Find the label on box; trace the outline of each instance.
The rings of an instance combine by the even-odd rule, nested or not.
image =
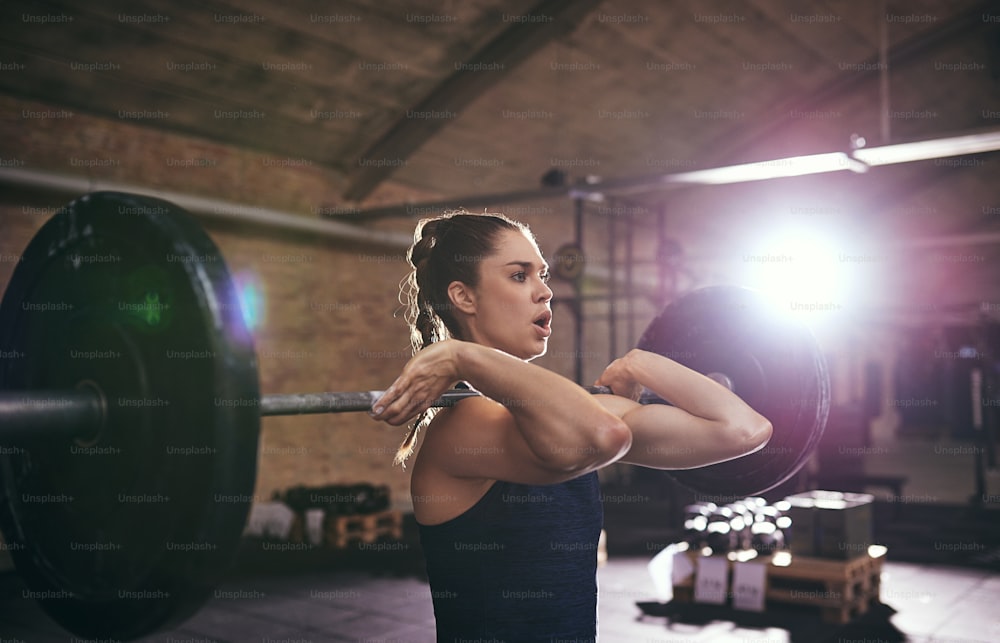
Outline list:
[[[695,571],[693,564],[685,551],[677,551],[673,553],[671,576],[673,585],[679,585],[691,578]]]
[[[282,503],[270,502],[253,504],[244,531],[245,535],[267,538],[276,538],[282,540],[288,539],[296,513]]]
[[[313,545],[321,545],[323,540],[323,528],[325,512],[323,509],[317,509],[307,509],[305,514],[306,522],[306,541]]]
[[[760,612],[764,611],[764,605],[766,586],[766,565],[762,563],[748,562],[734,563],[733,574],[733,605],[735,609]]]
[[[694,593],[695,602],[715,604],[725,604],[728,584],[728,561],[725,557],[698,557]]]
[[[687,555],[686,547],[682,548],[676,544],[670,544],[655,556],[647,565],[648,570],[657,589],[657,594],[661,601],[668,602],[673,599],[673,586],[683,584],[690,578],[694,571],[694,567]]]

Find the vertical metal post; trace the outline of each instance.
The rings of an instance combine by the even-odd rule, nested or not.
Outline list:
[[[983,421],[982,403],[983,393],[983,371],[978,367],[974,367],[970,374],[972,413],[972,427],[974,435],[974,472],[975,494],[971,504],[978,506],[982,504],[986,495],[985,462],[983,431],[984,426]]]
[[[889,50],[888,21],[882,18],[887,14],[887,0],[882,0],[879,4],[879,17],[877,21],[879,25],[879,59],[880,115],[880,144],[889,145],[891,138],[891,121],[889,117],[890,103]]]
[[[573,281],[575,297],[574,309],[576,313],[574,346],[575,358],[575,381],[579,384],[583,385],[583,374],[584,318],[582,290],[582,275]],[[584,202],[581,197],[574,200],[575,214],[574,226],[575,230],[575,243],[579,249],[583,250],[583,214]],[[586,255],[584,259],[586,264]]]
[[[636,340],[634,326],[634,320],[635,316],[634,309],[633,275],[634,265],[633,255],[634,237],[634,222],[630,213],[627,219],[627,232],[624,262],[625,260],[625,295],[627,302],[627,344],[634,347]]]
[[[657,248],[656,255],[658,298],[660,306],[665,305],[667,293],[667,277],[668,267],[666,263],[665,240],[666,240],[665,207],[661,205],[657,213]]]
[[[617,325],[616,321],[617,309],[617,278],[616,245],[616,217],[613,199],[609,203],[610,214],[608,218],[608,257],[607,261],[609,274],[608,301],[609,353],[608,363],[617,358]]]

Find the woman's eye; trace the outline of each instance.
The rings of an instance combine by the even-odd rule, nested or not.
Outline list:
[[[515,281],[523,282],[526,278],[526,274],[523,272],[517,272],[519,273],[515,273],[512,277]]]
[[[547,284],[549,281],[551,276],[550,272],[546,271],[540,274],[540,276],[542,282]]]

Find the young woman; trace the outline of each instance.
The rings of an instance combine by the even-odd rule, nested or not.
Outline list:
[[[596,383],[610,387],[617,395],[592,395],[568,379],[529,362],[545,352],[552,322],[547,266],[528,227],[498,214],[469,214],[461,212],[419,222],[408,257],[414,269],[403,286],[415,355],[371,410],[374,418],[399,427],[417,417],[396,458],[403,463],[415,446],[418,430],[428,424],[412,470],[411,492],[434,603],[438,641],[476,640],[507,641],[595,640],[597,627],[596,549],[603,518],[596,470],[617,461],[667,469],[697,467],[737,457],[761,448],[770,437],[771,424],[723,386],[667,358],[635,349],[609,365]],[[427,405],[458,383],[483,393],[436,412]],[[676,406],[640,405],[635,401],[644,386]]]

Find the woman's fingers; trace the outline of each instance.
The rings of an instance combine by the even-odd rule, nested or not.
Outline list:
[[[410,359],[397,379],[372,405],[370,413],[373,418],[394,425],[401,425],[428,408],[452,385],[456,378],[454,365],[455,357],[454,340],[443,340],[424,348]]]
[[[373,418],[379,421],[384,421],[395,426],[402,425],[429,407],[440,395],[432,396],[432,392],[426,385],[420,386],[415,390],[408,388],[405,382],[396,381],[385,393],[374,402],[370,413]]]
[[[623,373],[612,367],[616,363],[612,363],[598,379],[595,385],[600,386],[606,386],[610,388],[614,394],[634,400],[638,400],[641,395],[642,389],[641,385],[637,382],[627,377]]]
[[[445,377],[412,361],[396,380],[378,399],[373,402],[370,414],[376,421],[384,421],[395,426],[404,424],[428,408],[451,386],[452,382]]]
[[[380,421],[386,421],[394,425],[397,417],[406,400],[406,389],[400,385],[401,383],[398,379],[374,402],[370,413],[373,418]]]
[[[394,392],[393,386],[391,386],[383,392],[380,396],[373,401],[371,410],[368,412],[374,417],[378,417],[384,412],[386,405],[392,401]]]

